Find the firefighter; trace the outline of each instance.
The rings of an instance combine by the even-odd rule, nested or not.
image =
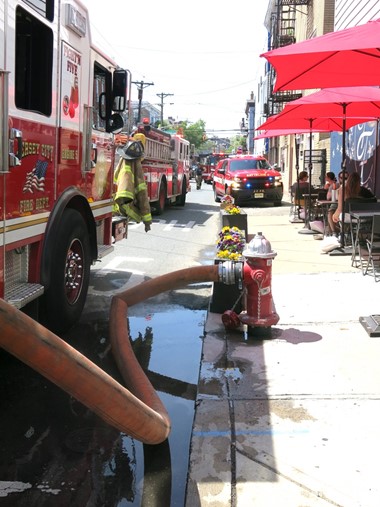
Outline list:
[[[203,178],[203,171],[202,167],[198,164],[196,169],[195,171],[196,189],[201,189]]]
[[[135,134],[135,137],[128,141],[124,146],[117,149],[117,154],[121,157],[115,172],[114,180],[117,188],[114,198],[116,211],[120,214],[128,217],[134,220],[138,223],[143,222],[145,226],[146,233],[151,229],[152,218],[147,189],[141,162],[144,154],[145,136],[142,134]]]

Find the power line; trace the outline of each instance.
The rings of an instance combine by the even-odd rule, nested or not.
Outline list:
[[[205,131],[208,132],[212,133],[219,132],[241,132],[241,129],[209,129],[205,128]],[[253,129],[248,129],[251,130]]]

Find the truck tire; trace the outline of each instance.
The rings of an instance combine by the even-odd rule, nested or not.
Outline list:
[[[155,210],[155,214],[157,215],[161,215],[164,211],[166,203],[167,198],[166,185],[164,181],[161,181],[159,189],[158,197],[158,201],[154,204]]]
[[[186,179],[184,178],[182,182],[182,188],[181,193],[176,199],[176,205],[179,206],[184,206],[186,202]]]
[[[62,333],[70,329],[80,318],[86,299],[89,284],[91,260],[88,229],[82,215],[74,209],[65,209],[59,224],[57,233],[55,237],[56,241],[52,251],[52,257],[49,287],[43,296],[42,305],[42,320],[45,326],[56,333]]]

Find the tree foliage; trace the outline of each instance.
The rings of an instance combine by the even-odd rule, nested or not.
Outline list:
[[[238,148],[242,148],[242,149],[244,153],[247,149],[247,140],[246,136],[242,135],[237,135],[231,139],[230,151],[236,153],[238,149]]]
[[[199,149],[207,141],[205,129],[205,122],[200,119],[197,122],[189,124],[189,122],[185,121],[180,123],[184,136],[189,142],[195,146],[195,149]]]

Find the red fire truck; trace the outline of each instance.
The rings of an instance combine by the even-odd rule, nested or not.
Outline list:
[[[114,155],[114,133],[122,129],[123,121],[120,113],[126,109],[128,72],[121,69],[91,43],[88,11],[78,0],[8,0],[0,11],[0,168],[0,297],[17,307],[26,310],[56,332],[62,332],[78,320],[83,308],[88,288],[91,264],[112,249],[112,202]]]
[[[216,167],[219,161],[225,158],[228,158],[228,155],[224,153],[209,153],[205,154],[199,154],[199,164],[203,171],[203,179],[206,183],[211,184],[213,183],[213,175]]]
[[[190,143],[180,133],[174,134],[170,134],[158,129],[151,127],[148,120],[144,119],[143,123],[137,127],[137,133],[143,133],[146,137],[146,142],[144,158],[142,164],[147,185],[149,198],[153,212],[158,215],[161,215],[166,205],[174,204],[180,206],[185,206],[186,195],[190,188]]]

